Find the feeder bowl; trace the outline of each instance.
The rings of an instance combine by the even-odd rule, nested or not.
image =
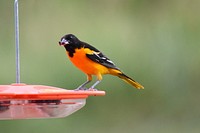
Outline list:
[[[68,90],[50,86],[38,85],[32,85],[20,84],[14,83],[16,84],[6,85],[0,85],[0,120],[11,119],[23,119],[44,118],[54,118],[65,117],[75,112],[83,107],[86,103],[86,98],[88,98],[88,96],[101,96],[105,95],[105,91],[80,91]]]

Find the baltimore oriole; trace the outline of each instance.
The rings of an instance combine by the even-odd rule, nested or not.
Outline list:
[[[85,90],[85,85],[92,81],[92,75],[96,75],[97,77],[97,81],[88,89],[93,90],[94,90],[94,87],[101,82],[102,78],[102,75],[106,74],[110,74],[116,76],[117,76],[126,82],[130,84],[138,89],[144,89],[144,87],[137,82],[135,81],[131,78],[127,76],[117,67],[116,67],[114,63],[101,52],[99,50],[92,46],[86,43],[79,40],[75,35],[71,34],[66,34],[68,35],[63,36],[59,42],[60,45],[65,47],[66,51],[67,54],[72,63],[81,70],[87,75],[87,81],[78,87],[76,90]]]

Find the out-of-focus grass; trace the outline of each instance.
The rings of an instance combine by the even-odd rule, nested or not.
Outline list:
[[[199,1],[179,0],[160,1],[156,0],[149,1],[145,0],[120,0],[116,1],[110,0],[99,1],[47,0],[40,1],[38,0],[19,0],[20,26],[21,75],[21,81],[30,84],[41,84],[73,89],[86,80],[85,75],[75,68],[66,57],[64,48],[58,46],[58,41],[64,34],[71,33],[77,35],[80,39],[93,45],[102,51],[115,62],[118,67],[122,69],[125,73],[145,86],[145,90],[139,91],[115,77],[109,76],[105,76],[103,81],[97,88],[107,91],[107,95],[103,97],[92,97],[87,100],[87,104],[83,109],[67,118],[61,119],[0,121],[1,130],[8,133],[15,132],[25,133],[26,132],[47,132],[51,133],[56,132],[91,132],[100,133],[105,132],[114,133],[152,132],[169,133],[186,132],[196,133],[200,131],[199,124],[200,111],[199,102],[199,95],[200,59],[199,61],[200,51],[199,44],[200,40],[199,36],[200,32]],[[15,82],[15,59],[13,7],[13,0],[0,0],[0,59],[1,63],[0,68],[0,84],[9,84]]]

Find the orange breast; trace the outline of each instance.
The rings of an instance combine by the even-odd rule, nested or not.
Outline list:
[[[96,75],[99,74],[105,74],[109,73],[108,67],[107,69],[105,66],[104,66],[89,59],[86,55],[86,53],[91,53],[92,55],[92,51],[88,50],[90,49],[84,48],[86,49],[82,48],[80,49],[76,49],[75,53],[74,53],[73,57],[69,57],[72,63],[81,70],[85,73],[88,74]]]

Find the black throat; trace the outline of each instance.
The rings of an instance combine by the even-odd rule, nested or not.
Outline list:
[[[73,57],[73,56],[75,52],[75,48],[70,45],[66,45],[64,46],[66,50],[67,51],[69,56],[72,57]]]
[[[76,49],[81,49],[79,48],[84,47],[84,43],[80,42],[76,42],[78,43],[64,45],[65,48],[68,53],[69,56],[72,57],[74,56],[75,50]]]

